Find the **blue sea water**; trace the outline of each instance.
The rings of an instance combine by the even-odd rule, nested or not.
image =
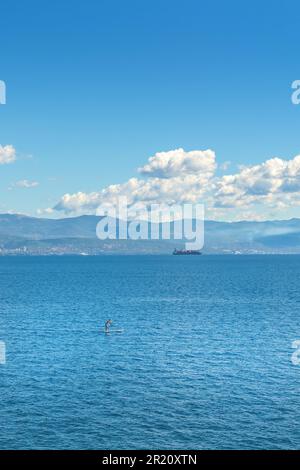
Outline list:
[[[183,257],[166,256],[0,258],[0,340],[5,341],[7,350],[7,364],[0,366],[0,449],[293,449],[300,448],[300,368],[291,364],[292,342],[300,337],[300,256],[221,256]],[[113,318],[115,328],[124,328],[124,333],[107,335],[100,332],[107,318]]]

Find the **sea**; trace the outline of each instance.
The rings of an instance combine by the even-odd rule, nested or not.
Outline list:
[[[171,256],[0,257],[0,341],[6,350],[5,363],[0,364],[0,449],[170,449],[300,449],[300,366],[293,358],[295,341],[300,339],[300,256]],[[108,318],[113,321],[111,334],[104,334],[104,323]]]

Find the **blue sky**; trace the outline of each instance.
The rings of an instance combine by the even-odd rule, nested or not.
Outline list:
[[[291,83],[300,77],[299,56],[300,33],[299,28],[300,2],[267,1],[263,2],[217,1],[212,3],[201,1],[154,0],[148,1],[119,0],[57,1],[48,2],[20,0],[2,3],[0,17],[1,39],[0,79],[7,84],[7,104],[0,107],[0,146],[12,145],[16,150],[16,162],[0,166],[0,212],[13,211],[36,215],[38,210],[54,207],[66,193],[72,194],[97,192],[111,184],[124,183],[133,177],[140,178],[136,169],[145,165],[150,156],[182,147],[185,151],[213,149],[218,165],[215,175],[236,174],[240,166],[260,164],[273,157],[289,160],[300,154],[300,108],[291,104]],[[297,215],[298,211],[292,198],[290,207],[264,209],[264,204],[251,203],[243,213],[278,217]],[[62,216],[71,212],[61,210],[51,216]],[[216,218],[227,218],[216,210]],[[31,188],[27,181],[40,183]],[[229,161],[230,165],[224,170],[221,165]]]

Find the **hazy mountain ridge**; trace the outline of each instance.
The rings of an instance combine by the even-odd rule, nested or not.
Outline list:
[[[43,254],[47,255],[54,254],[89,254],[93,255],[118,253],[127,254],[147,253],[151,254],[170,253],[176,247],[181,249],[184,245],[184,240],[179,241],[175,240],[109,240],[101,241],[96,238],[96,227],[101,217],[89,215],[62,219],[46,219],[10,214],[0,214],[0,254],[22,254],[26,255]],[[205,243],[203,253],[300,253],[300,219],[289,219],[291,220],[257,222],[253,221],[231,222],[205,221]]]

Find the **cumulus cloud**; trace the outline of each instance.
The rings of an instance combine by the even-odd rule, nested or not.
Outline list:
[[[13,163],[16,159],[16,152],[15,148],[11,145],[8,145],[4,146],[0,145],[0,165]]]
[[[215,153],[211,150],[202,151],[198,150],[186,152],[183,148],[178,149],[166,152],[160,152],[149,158],[148,163],[138,170],[141,174],[161,178],[170,178],[180,176],[183,174],[200,174],[203,176],[212,176],[216,168]]]
[[[182,148],[173,151],[157,153],[149,159],[147,164],[137,171],[147,177],[146,179],[132,178],[122,184],[111,185],[98,192],[86,193],[80,192],[73,194],[65,194],[53,209],[70,213],[95,213],[99,206],[108,206],[116,203],[120,197],[126,197],[129,204],[141,204],[145,206],[156,203],[162,203],[171,204],[189,202],[195,202],[202,197],[207,189],[216,169],[215,154],[210,150],[185,152]]]
[[[215,206],[226,207],[247,206],[259,202],[271,203],[276,201],[279,197],[284,199],[286,194],[291,194],[295,193],[295,197],[299,197],[296,193],[300,191],[300,156],[296,156],[293,160],[285,160],[278,158],[272,158],[261,164],[248,167],[241,168],[239,173],[232,175],[225,175],[216,182]]]
[[[204,190],[207,186],[208,182],[197,176],[190,175],[188,176],[179,177],[167,179],[152,178],[148,180],[141,180],[134,178],[123,184],[109,186],[99,192],[87,193],[80,192],[73,194],[65,194],[54,208],[56,210],[63,211],[67,213],[96,213],[99,206],[106,207],[117,204],[119,197],[126,197],[129,205],[144,205],[145,208],[150,205],[159,203],[172,204],[190,202],[197,202],[204,194]]]
[[[126,197],[130,205],[138,205],[146,207],[151,204],[157,203],[178,204],[187,202],[198,203],[204,203],[208,214],[225,219],[229,219],[228,214],[236,210],[236,215],[249,214],[257,214],[257,218],[262,218],[261,210],[256,211],[259,205],[264,207],[265,211],[275,209],[279,210],[300,205],[300,155],[291,160],[276,158],[267,160],[261,164],[245,167],[241,167],[237,173],[220,176],[216,174],[217,165],[215,154],[212,150],[195,150],[188,153],[181,148],[173,151],[156,153],[143,167],[138,170],[145,178],[132,178],[122,184],[111,185],[99,191],[90,193],[79,192],[74,194],[65,194],[53,209],[70,214],[97,213],[99,206],[108,206],[117,204],[119,197]]]

